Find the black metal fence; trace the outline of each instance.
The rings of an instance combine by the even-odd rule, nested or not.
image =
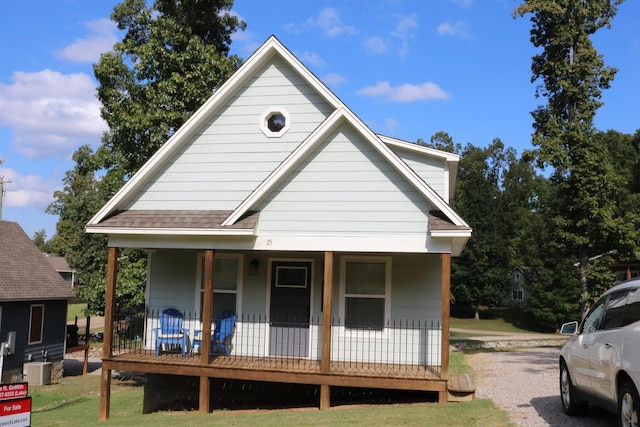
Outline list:
[[[438,319],[389,319],[381,329],[378,325],[369,329],[365,327],[348,328],[342,318],[334,318],[332,322],[330,372],[360,375],[386,375],[402,377],[423,378],[439,376],[441,360],[441,326]],[[227,339],[225,348],[212,341],[212,363],[222,366],[244,367],[293,371],[319,371],[322,351],[322,316],[316,316],[301,322],[294,319],[270,323],[265,314],[243,314],[236,317],[233,333]],[[170,354],[183,355],[182,342],[187,346],[184,350],[185,357],[199,356],[200,350],[195,334],[197,330],[202,330],[202,323],[196,312],[182,311],[181,332],[187,338],[183,341],[178,337],[179,344],[166,344],[156,338],[163,334],[160,316],[164,309],[154,308],[142,313],[119,313],[114,316],[114,332],[112,350],[114,354],[137,353],[165,355]]]

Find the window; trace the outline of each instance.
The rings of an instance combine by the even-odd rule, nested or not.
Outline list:
[[[627,297],[628,293],[628,289],[614,294],[611,294],[606,306],[606,310],[603,316],[598,329],[603,330],[617,328],[621,326],[622,322],[622,315]]]
[[[590,333],[594,332],[598,329],[607,298],[608,297],[601,297],[592,308],[585,319],[580,330],[580,333]]]
[[[621,326],[626,326],[632,323],[636,322],[640,320],[640,289],[630,290],[623,312],[622,317]]]
[[[391,259],[380,257],[363,257],[361,258],[343,258],[341,265],[341,288],[343,295],[341,311],[347,329],[362,329],[382,331],[389,316],[391,265]]]
[[[35,304],[31,305],[30,314],[29,335],[29,339],[28,344],[34,344],[41,343],[43,340],[44,311],[44,304]]]
[[[214,319],[220,317],[220,314],[227,312],[238,313],[238,308],[239,291],[241,287],[242,255],[221,254],[215,256],[214,263],[214,285],[213,308],[212,315]],[[198,278],[199,294],[199,306],[200,320],[202,320],[204,287],[204,256],[199,255],[199,273]]]
[[[523,300],[524,298],[523,290],[513,290],[512,293],[512,300]]]
[[[279,137],[285,134],[289,129],[291,120],[288,113],[281,107],[269,107],[262,115],[260,121],[260,128],[265,135],[270,138]]]

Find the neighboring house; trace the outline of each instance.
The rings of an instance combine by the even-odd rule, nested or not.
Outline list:
[[[0,220],[0,342],[7,343],[11,351],[3,357],[1,377],[3,383],[19,382],[23,381],[24,364],[28,362],[52,362],[52,377],[62,377],[62,362],[65,352],[66,322],[68,300],[72,297],[69,285],[59,275],[28,236],[17,223]]]
[[[79,284],[77,273],[75,269],[70,267],[66,261],[65,257],[59,256],[54,256],[46,254],[45,255],[50,263],[65,281],[69,283],[70,288],[77,288]]]
[[[526,283],[526,267],[519,266],[514,268],[511,273],[511,289],[510,302],[513,304],[518,304],[522,303],[526,301],[528,297],[528,292],[523,285]]]
[[[123,370],[199,378],[199,411],[209,412],[211,377],[319,385],[320,408],[329,407],[330,386],[434,391],[441,402],[447,399],[449,344],[450,260],[461,253],[472,231],[448,203],[454,192],[459,156],[374,133],[275,38],[271,37],[158,151],[87,224],[87,232],[108,234],[109,257],[106,297],[101,419],[108,419],[110,371]],[[149,250],[146,313],[117,313],[114,299],[119,247]],[[188,343],[175,348],[178,353],[166,353],[172,346],[157,345],[160,312],[172,307],[183,313]],[[212,321],[227,311],[237,314],[230,355],[210,357]],[[197,347],[192,345],[196,328],[205,330]]]

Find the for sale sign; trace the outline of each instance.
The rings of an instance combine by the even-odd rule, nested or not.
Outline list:
[[[8,384],[0,385],[0,401],[9,399],[13,399],[27,397],[28,391],[28,383],[15,383],[13,384]]]
[[[30,427],[31,423],[31,397],[26,397],[20,399],[8,400],[0,402],[0,427],[8,426],[15,427]]]

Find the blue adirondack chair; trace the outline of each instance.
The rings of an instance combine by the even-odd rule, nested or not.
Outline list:
[[[218,349],[222,349],[227,357],[233,348],[232,342],[233,334],[235,330],[235,325],[237,317],[234,313],[223,313],[220,318],[215,321],[214,326],[211,343],[211,349],[210,353],[213,354]],[[202,343],[202,330],[195,330],[194,332],[193,347],[198,346],[200,347]]]
[[[188,342],[188,329],[183,328],[183,313],[176,309],[171,308],[169,309],[165,309],[159,316],[160,328],[154,328],[156,336],[155,347],[155,355],[158,356],[163,344],[170,345],[180,345],[183,357],[186,354]]]

